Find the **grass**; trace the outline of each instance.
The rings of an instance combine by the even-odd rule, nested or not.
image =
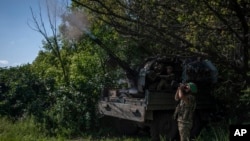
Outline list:
[[[90,135],[85,135],[87,136],[71,139],[67,139],[63,137],[50,137],[45,135],[36,125],[33,119],[31,118],[22,120],[15,122],[13,122],[4,117],[0,117],[0,141],[149,141],[151,140],[147,137],[128,137],[124,136],[120,137],[114,136],[96,137],[94,137]],[[208,127],[204,128],[201,132],[201,134],[194,140],[197,141],[228,141],[229,132],[228,132],[226,124],[216,123],[218,124],[209,124]]]
[[[229,128],[227,124],[223,123],[210,123],[207,127],[202,130],[200,135],[194,140],[196,141],[229,141]]]
[[[111,136],[103,137],[94,137],[90,135],[85,135],[87,136],[71,139],[67,139],[63,137],[50,137],[45,135],[36,125],[33,119],[31,118],[26,119],[13,122],[10,120],[4,117],[0,117],[0,141],[145,141],[149,140],[149,139],[141,137],[124,137],[126,136],[120,137]]]
[[[1,117],[0,120],[0,141],[62,141],[66,140],[60,137],[57,138],[53,137],[48,137],[43,134],[39,129],[34,122],[34,121],[32,118],[18,121],[16,122],[11,122],[13,121],[6,119],[8,118]]]

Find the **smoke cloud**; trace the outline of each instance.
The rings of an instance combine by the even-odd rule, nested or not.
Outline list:
[[[78,40],[83,34],[84,33],[88,31],[89,26],[89,22],[88,22],[86,14],[82,11],[77,10],[69,12],[68,12],[62,15],[62,24],[61,29],[60,29],[63,35],[66,39],[73,40]]]

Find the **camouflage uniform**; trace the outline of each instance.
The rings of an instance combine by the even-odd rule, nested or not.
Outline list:
[[[179,104],[176,108],[175,115],[174,113],[175,118],[177,117],[178,124],[178,128],[180,136],[180,141],[189,141],[191,128],[192,128],[193,120],[193,114],[196,107],[196,103],[195,98],[193,95],[187,95],[187,97],[188,103],[185,103],[182,99]]]

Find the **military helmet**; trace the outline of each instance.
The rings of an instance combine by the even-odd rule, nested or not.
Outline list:
[[[192,93],[197,93],[198,90],[196,84],[192,83],[194,82],[190,82],[186,84],[189,86],[189,87]]]

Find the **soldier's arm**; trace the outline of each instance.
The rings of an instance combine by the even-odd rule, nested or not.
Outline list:
[[[179,96],[180,88],[178,86],[178,88],[175,95],[175,99],[176,101],[180,100]]]

